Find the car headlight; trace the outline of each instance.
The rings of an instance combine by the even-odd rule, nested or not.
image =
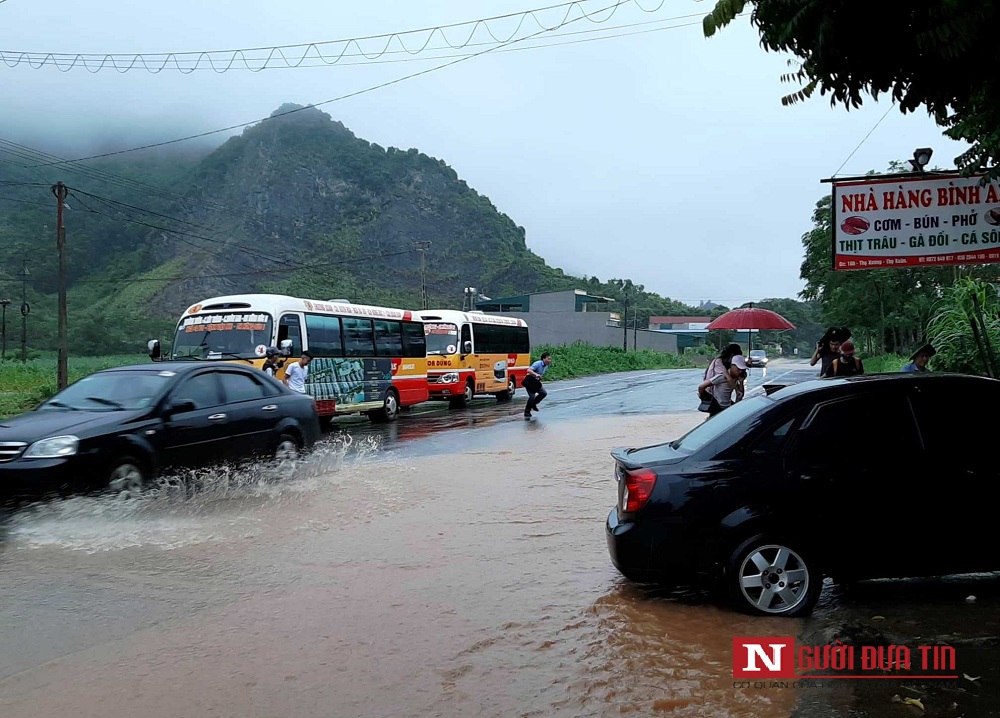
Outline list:
[[[447,384],[453,383],[457,383],[459,380],[459,374],[455,372],[451,372],[442,375],[440,381]]]
[[[78,452],[79,440],[76,436],[67,435],[47,438],[36,442],[29,446],[22,456],[24,458],[59,458],[74,455]]]

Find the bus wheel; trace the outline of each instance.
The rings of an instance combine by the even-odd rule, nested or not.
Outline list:
[[[472,400],[474,396],[474,387],[472,382],[470,379],[465,385],[463,393],[456,397],[452,397],[449,401],[452,408],[462,408],[468,405]]]
[[[386,394],[383,408],[375,411],[369,412],[369,418],[374,422],[384,423],[385,422],[392,422],[397,420],[400,412],[399,399],[394,389],[389,389]]]
[[[515,380],[512,376],[509,381],[507,390],[503,392],[500,392],[495,395],[499,403],[500,402],[507,402],[512,400],[516,393],[516,384]]]

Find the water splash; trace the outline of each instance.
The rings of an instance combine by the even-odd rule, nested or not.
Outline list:
[[[330,491],[353,478],[359,468],[379,458],[382,441],[375,435],[357,440],[346,434],[322,441],[309,455],[296,461],[258,463],[240,466],[228,465],[161,476],[153,486],[138,495],[86,495],[41,502],[22,508],[10,517],[5,539],[9,547],[17,549],[56,548],[95,553],[145,546],[168,550],[253,535],[266,528],[262,512],[279,502],[299,500],[324,491]]]

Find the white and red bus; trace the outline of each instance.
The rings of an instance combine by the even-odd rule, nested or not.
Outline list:
[[[206,360],[239,361],[262,367],[268,347],[278,347],[281,353],[277,377],[282,379],[286,367],[307,350],[312,357],[305,389],[315,400],[320,417],[366,412],[372,420],[395,421],[401,407],[413,406],[429,399],[426,360],[426,338],[424,324],[413,312],[395,308],[353,304],[344,300],[323,301],[268,294],[248,294],[209,298],[190,306],[179,320],[169,358],[173,360]],[[151,342],[151,356],[159,357],[158,342]]]
[[[463,406],[477,395],[491,394],[501,401],[508,401],[514,397],[517,387],[521,386],[530,364],[530,343],[528,325],[522,320],[517,318],[451,310],[425,310],[416,313],[424,323],[427,346],[427,372],[431,399],[448,400],[454,405]]]

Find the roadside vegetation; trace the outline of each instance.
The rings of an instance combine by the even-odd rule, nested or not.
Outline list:
[[[639,370],[693,368],[695,364],[686,357],[652,350],[625,351],[620,348],[595,346],[578,343],[571,345],[554,347],[550,346],[536,347],[532,353],[532,361],[537,360],[545,350],[552,354],[553,362],[545,376],[550,381],[598,374]]]
[[[53,354],[42,354],[23,363],[19,360],[8,359],[0,364],[0,417],[10,416],[33,408],[56,392],[57,388],[57,357]],[[126,354],[91,357],[70,357],[68,363],[70,383],[96,371],[117,366],[140,363],[148,360],[140,354]]]

